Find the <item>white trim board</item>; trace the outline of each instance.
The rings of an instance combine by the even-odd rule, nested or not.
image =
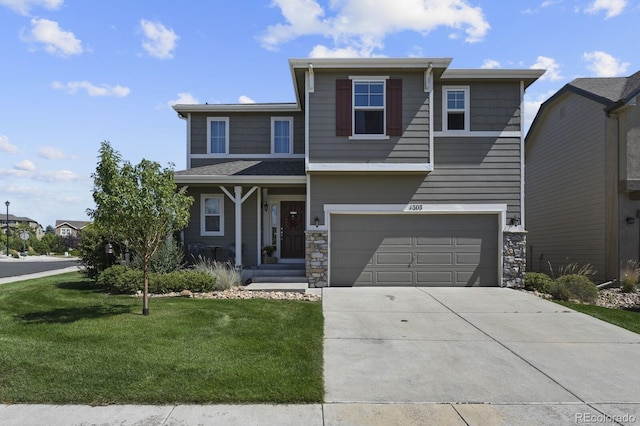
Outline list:
[[[318,163],[310,162],[307,167],[308,172],[380,172],[403,172],[426,173],[433,171],[433,164],[429,163]]]

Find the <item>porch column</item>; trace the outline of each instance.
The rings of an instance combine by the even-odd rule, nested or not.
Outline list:
[[[241,224],[242,216],[242,186],[234,186],[235,197],[235,201],[234,199],[235,207],[235,266],[238,267],[243,264],[242,261],[242,222]]]

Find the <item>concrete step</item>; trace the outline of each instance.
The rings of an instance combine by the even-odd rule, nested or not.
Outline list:
[[[248,277],[247,279],[250,279],[252,283],[307,283],[307,278],[304,276],[256,276],[252,277]]]
[[[308,288],[308,283],[294,282],[290,283],[270,282],[257,283],[253,282],[253,283],[245,287],[246,290],[255,291],[271,291],[290,292],[294,292],[305,293]]]

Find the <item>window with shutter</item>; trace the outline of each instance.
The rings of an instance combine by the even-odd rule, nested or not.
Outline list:
[[[362,137],[371,136],[378,137],[386,135],[391,136],[400,136],[402,132],[402,79],[380,79],[372,78],[344,79],[336,80],[336,136],[349,136]]]

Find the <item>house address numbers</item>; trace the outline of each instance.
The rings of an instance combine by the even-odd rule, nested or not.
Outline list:
[[[405,211],[414,212],[419,211],[423,211],[424,205],[422,204],[408,204],[406,208],[405,207]]]

